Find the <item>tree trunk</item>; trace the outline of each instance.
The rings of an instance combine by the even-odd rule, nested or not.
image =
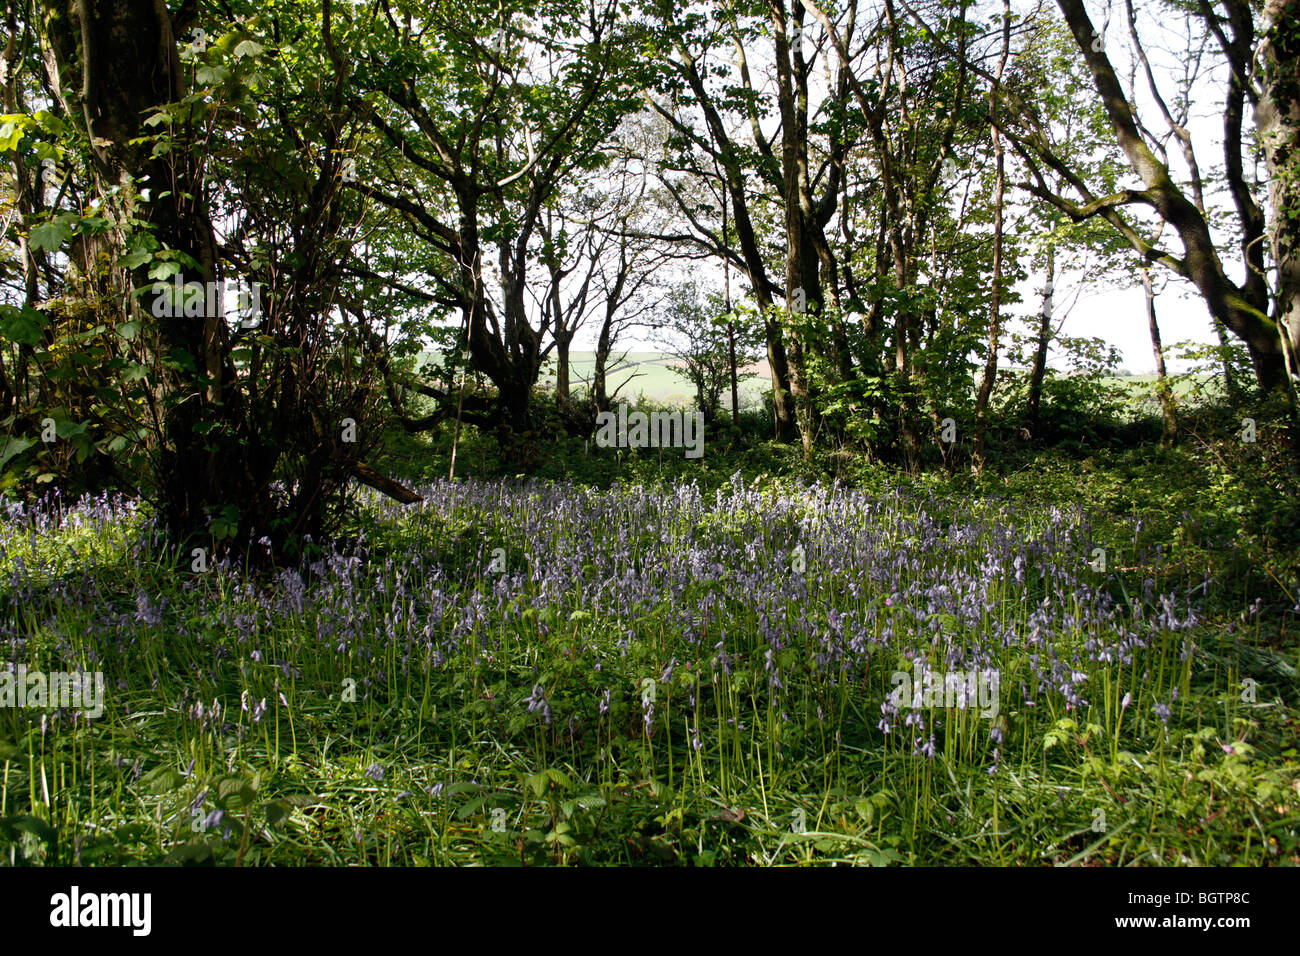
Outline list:
[[[607,366],[612,346],[607,324],[603,329],[596,349],[593,373],[592,392],[595,408],[598,413],[608,411],[610,407],[610,401],[607,390]]]
[[[556,366],[556,394],[557,402],[562,406],[568,403],[570,396],[570,347],[573,336],[573,331],[555,336]]]
[[[1048,244],[1045,265],[1046,279],[1042,295],[1042,303],[1033,364],[1031,371],[1027,407],[1027,415],[1031,435],[1037,435],[1039,429],[1041,396],[1051,335],[1054,309],[1055,275],[1055,246]]]
[[[1268,0],[1264,12],[1270,23],[1258,55],[1263,92],[1256,114],[1257,129],[1270,174],[1270,196],[1271,218],[1269,236],[1278,275],[1273,317],[1278,326],[1279,340],[1286,352],[1287,367],[1291,375],[1300,374],[1296,356],[1300,349],[1300,218],[1296,215],[1300,207],[1300,0]]]
[[[215,260],[215,239],[202,200],[201,174],[183,147],[169,154],[153,155],[150,146],[132,141],[151,132],[142,124],[151,109],[181,99],[181,65],[166,4],[149,0],[78,0],[70,6],[73,16],[67,19],[65,4],[46,0],[46,22],[63,86],[79,73],[82,87],[80,93],[95,165],[107,184],[118,185],[134,180],[136,189],[149,196],[136,214],[148,221],[162,244],[194,257],[201,269],[182,269],[179,281],[211,282]],[[198,424],[211,419],[223,397],[229,369],[223,368],[225,330],[218,315],[210,315],[201,320],[183,317],[154,320],[161,354],[159,394],[165,409],[162,422],[159,477],[163,521],[180,534],[204,530],[207,508],[230,498],[225,464],[212,439],[195,431]],[[152,285],[142,268],[134,278],[137,285]],[[200,375],[208,377],[206,388],[195,382]]]
[[[994,234],[992,254],[992,287],[990,299],[990,322],[989,349],[984,366],[982,379],[976,398],[976,422],[973,455],[975,467],[982,470],[985,462],[985,444],[987,424],[987,411],[996,378],[1001,327],[1001,302],[1005,168],[1005,157],[1000,135],[995,126],[992,130],[995,161],[994,216]]]
[[[1139,268],[1144,292],[1146,311],[1156,368],[1157,378],[1157,390],[1161,406],[1162,418],[1162,447],[1171,447],[1176,437],[1176,421],[1174,399],[1167,380],[1165,361],[1155,306],[1155,295],[1148,266],[1144,264]]]
[[[727,326],[728,338],[729,379],[731,398],[731,416],[733,424],[737,421],[739,409],[738,396],[738,380],[737,361],[735,345],[735,328],[734,323],[729,321]]]
[[[724,258],[724,309],[727,315],[728,351],[731,398],[731,416],[733,424],[737,423],[739,410],[738,397],[738,376],[735,343],[735,324],[732,312],[730,277],[730,262]],[[726,211],[725,190],[722,205],[722,216],[724,249],[729,249],[727,245],[727,211]]]
[[[808,193],[807,126],[808,104],[802,67],[801,37],[797,35],[793,45],[788,38],[785,3],[771,3],[775,45],[778,103],[782,122],[781,165],[786,234],[786,312],[790,319],[788,329],[789,385],[805,459],[811,459],[813,431],[813,411],[805,367],[804,345],[798,326],[805,311],[821,318],[823,298],[820,275],[820,260],[807,222],[803,199]],[[802,25],[802,6],[794,5],[795,26]]]

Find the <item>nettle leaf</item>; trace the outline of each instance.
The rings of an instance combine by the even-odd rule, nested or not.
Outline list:
[[[293,808],[289,801],[282,799],[271,802],[266,805],[265,810],[268,826],[276,829],[289,819]]]
[[[241,777],[227,777],[220,780],[217,787],[217,794],[214,801],[217,806],[229,812],[235,812],[246,808],[254,803],[256,798],[256,788],[253,782]]]
[[[141,325],[139,321],[135,320],[130,320],[116,326],[116,331],[125,341],[132,341],[140,331]]]
[[[150,261],[152,257],[152,253],[145,250],[136,250],[123,256],[120,261],[123,266],[128,269],[134,269],[139,267]]]
[[[164,767],[159,767],[143,776],[139,782],[148,787],[154,794],[159,794],[174,790],[181,786],[185,779],[180,773],[173,769]]]
[[[565,790],[572,789],[572,782],[570,778],[560,770],[552,768],[548,768],[544,772],[551,782]]]
[[[29,243],[33,249],[42,249],[52,252],[57,251],[65,241],[71,237],[72,231],[67,223],[57,220],[32,227],[29,234]]]

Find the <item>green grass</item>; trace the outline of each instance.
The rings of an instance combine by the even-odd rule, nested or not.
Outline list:
[[[1232,570],[1266,552],[1248,535],[1226,543],[1212,513],[1182,516],[1167,511],[1196,496],[1187,461],[1131,459],[1111,466],[912,484],[856,493],[783,480],[725,483],[703,494],[688,484],[584,486],[478,481],[426,485],[426,504],[408,510],[363,496],[354,503],[353,543],[303,572],[250,578],[225,566],[185,576],[144,510],[127,501],[85,502],[61,516],[12,513],[4,522],[0,560],[5,656],[30,668],[104,670],[108,686],[102,718],[0,708],[0,858],[10,863],[427,864],[1296,864],[1300,823],[1297,655],[1291,580],[1239,579]],[[957,705],[902,710],[883,731],[881,706],[913,658],[943,670],[958,651],[1002,675],[996,719]],[[1036,679],[1036,670],[1070,682],[1070,694]],[[1090,565],[1095,546],[1108,549],[1105,572]],[[1125,468],[1146,472],[1146,499]]]
[[[689,406],[694,403],[694,393],[688,381],[673,370],[674,359],[659,352],[632,352],[611,368],[607,375],[607,388],[618,400],[633,403],[641,397],[662,404]],[[763,396],[771,391],[770,377],[764,362],[757,375],[741,379],[738,387],[742,409],[761,407]],[[573,352],[570,359],[571,383],[575,393],[587,387],[594,371],[594,352]],[[545,387],[554,387],[554,361],[542,368],[541,384]],[[729,408],[729,394],[722,399]]]

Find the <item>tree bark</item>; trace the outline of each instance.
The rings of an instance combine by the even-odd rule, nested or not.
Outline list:
[[[1143,264],[1140,268],[1140,272],[1145,301],[1145,305],[1157,374],[1157,388],[1162,414],[1162,446],[1171,447],[1176,437],[1176,416],[1173,396],[1167,380],[1166,367],[1155,305],[1155,293],[1151,279],[1149,266]]]
[[[422,496],[389,477],[382,475],[369,466],[361,462],[343,460],[348,471],[359,481],[404,504],[410,504],[425,500]]]
[[[1300,0],[1268,0],[1264,13],[1270,23],[1260,48],[1258,59],[1263,91],[1256,114],[1257,129],[1270,174],[1270,196],[1271,218],[1269,236],[1278,275],[1273,317],[1278,327],[1280,341],[1286,351],[1287,368],[1292,376],[1300,374],[1296,356],[1300,349],[1300,216],[1296,215],[1300,207]]]
[[[805,366],[804,345],[798,326],[805,310],[820,319],[824,308],[820,274],[820,259],[806,219],[807,210],[802,200],[808,193],[807,127],[808,101],[799,34],[792,44],[787,32],[787,12],[784,0],[769,0],[770,17],[774,31],[778,98],[782,136],[781,151],[782,187],[787,246],[786,255],[786,308],[790,321],[788,328],[789,382],[805,459],[811,459],[813,432],[813,410]],[[795,26],[801,28],[803,9],[796,1],[793,9]]]
[[[1005,170],[1005,157],[999,133],[995,127],[992,131],[995,156],[994,221],[994,234],[992,256],[992,287],[990,297],[990,318],[989,347],[976,400],[976,430],[973,453],[976,469],[982,469],[985,462],[985,445],[987,426],[987,412],[996,379],[1001,328],[1001,301]]]
[[[1051,339],[1054,308],[1055,278],[1056,269],[1055,256],[1055,246],[1048,244],[1045,257],[1045,277],[1034,356],[1030,379],[1027,404],[1027,416],[1031,434],[1036,436],[1039,429],[1041,396],[1046,367],[1046,361]]]
[[[80,73],[80,98],[96,167],[106,183],[122,186],[134,180],[135,189],[149,197],[136,214],[150,223],[162,245],[184,252],[200,264],[199,270],[183,267],[179,281],[211,282],[216,258],[213,228],[202,203],[203,189],[198,164],[183,149],[154,156],[149,144],[132,141],[151,132],[142,125],[150,110],[182,98],[181,64],[166,4],[152,0],[73,0],[70,20],[65,18],[64,3],[46,0],[46,22],[63,86]],[[225,332],[219,316],[211,315],[201,320],[182,318],[157,320],[157,335],[164,359],[159,398],[169,396],[162,422],[160,474],[163,518],[170,527],[181,532],[202,530],[206,508],[225,498],[222,457],[211,450],[212,442],[194,429],[222,398],[231,372],[223,363]],[[196,375],[207,375],[206,389],[193,382]],[[140,269],[135,283],[148,285],[148,278]]]

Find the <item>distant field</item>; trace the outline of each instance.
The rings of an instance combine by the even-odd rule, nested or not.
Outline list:
[[[1153,373],[1140,375],[1111,377],[1105,380],[1121,385],[1140,386],[1154,395],[1154,386],[1157,379],[1157,375]],[[1218,381],[1216,376],[1200,375],[1193,378],[1180,378],[1175,380],[1174,389],[1175,395],[1180,398],[1186,398],[1198,383],[1202,385],[1207,385],[1214,381]]]
[[[659,403],[687,406],[693,402],[693,389],[687,380],[673,370],[676,360],[659,352],[632,352],[607,372],[607,389],[621,399],[633,399],[640,395]],[[747,369],[759,373],[757,377],[742,379],[739,389],[742,408],[760,406],[764,392],[771,386],[766,362]],[[589,385],[594,369],[594,352],[575,352],[570,355],[571,386],[575,391]],[[553,385],[555,367],[552,361],[544,369],[542,379],[544,384]]]
[[[631,352],[610,369],[607,377],[609,390],[620,400],[633,400],[642,397],[661,404],[688,406],[693,402],[693,390],[687,381],[672,369],[677,360],[659,351]],[[744,369],[756,374],[740,383],[741,408],[761,407],[763,396],[770,388],[770,374],[766,360]],[[1156,406],[1154,389],[1155,374],[1113,376],[1102,380],[1119,388],[1126,387],[1137,394],[1133,396],[1140,404]],[[594,370],[594,353],[590,351],[575,351],[570,356],[571,387],[575,393],[588,387]],[[553,360],[544,365],[540,381],[544,386],[553,387],[555,383],[555,364]],[[1193,389],[1195,383],[1189,379],[1178,379],[1175,385],[1175,395],[1185,399]],[[1205,382],[1210,376],[1201,376],[1200,380]]]
[[[688,407],[693,401],[693,390],[689,383],[672,369],[677,360],[660,352],[629,352],[622,360],[611,367],[607,374],[607,389],[621,400],[632,401],[641,396],[658,403]],[[747,368],[758,376],[741,380],[739,389],[742,408],[759,407],[770,380],[766,362]],[[575,393],[589,387],[595,364],[594,351],[575,351],[570,354],[571,387]],[[552,359],[544,366],[540,380],[543,385],[553,387],[555,383],[555,364]],[[423,359],[436,358],[436,352],[424,354]]]

